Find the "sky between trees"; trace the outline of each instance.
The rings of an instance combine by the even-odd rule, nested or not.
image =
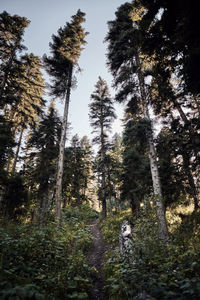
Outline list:
[[[79,8],[86,13],[86,21],[84,25],[89,34],[86,38],[87,43],[84,50],[81,55],[79,62],[82,72],[77,75],[77,88],[72,91],[69,115],[69,119],[72,129],[71,128],[69,139],[76,133],[81,137],[85,135],[91,136],[91,128],[89,123],[88,110],[88,105],[90,101],[90,96],[93,91],[99,75],[106,80],[110,89],[111,95],[114,95],[114,91],[111,86],[112,84],[112,77],[106,66],[106,50],[107,46],[104,40],[108,30],[107,22],[115,18],[115,12],[118,7],[126,1],[120,0],[114,0],[110,1],[104,0],[51,0],[0,0],[0,8],[1,12],[5,10],[11,15],[16,14],[22,17],[27,17],[31,22],[27,29],[26,27],[24,38],[24,43],[28,48],[28,53],[32,52],[36,55],[43,56],[44,53],[49,54],[49,44],[52,34],[56,34],[58,29],[68,21],[70,22],[71,16],[75,14]],[[123,105],[115,104],[116,111],[118,118],[113,125],[113,134],[116,132],[121,132],[121,124],[120,119],[123,115]],[[58,100],[56,105],[61,116],[63,109],[62,105]],[[45,98],[49,99],[46,94]]]

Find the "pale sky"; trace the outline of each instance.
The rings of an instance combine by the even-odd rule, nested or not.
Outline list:
[[[84,71],[77,76],[77,89],[72,91],[68,120],[71,124],[72,128],[69,139],[76,133],[81,137],[85,135],[91,137],[91,128],[89,124],[89,119],[88,114],[89,110],[88,105],[90,101],[90,95],[94,90],[94,86],[100,76],[107,81],[112,96],[114,96],[114,91],[111,87],[112,81],[112,77],[106,66],[106,44],[103,42],[108,30],[107,21],[114,20],[115,16],[115,12],[118,7],[127,1],[121,0],[34,0],[0,0],[0,12],[6,10],[10,15],[17,14],[22,17],[26,17],[32,22],[26,29],[24,37],[24,43],[28,48],[28,52],[42,57],[44,53],[49,54],[49,44],[52,34],[57,34],[58,27],[63,27],[66,22],[71,22],[71,16],[75,14],[79,8],[86,13],[86,20],[84,27],[90,33],[86,38],[87,42],[79,60],[79,65]],[[118,119],[114,122],[112,135],[116,132],[121,132],[121,124],[120,120],[123,115],[123,105],[115,104]],[[63,110],[58,100],[56,106],[61,116],[63,115]]]

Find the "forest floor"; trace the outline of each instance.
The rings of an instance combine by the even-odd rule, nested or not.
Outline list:
[[[103,289],[104,285],[102,272],[103,258],[105,250],[105,248],[101,232],[99,226],[98,222],[99,220],[98,219],[94,221],[89,225],[92,233],[93,239],[93,244],[88,254],[88,264],[95,270],[92,276],[93,278],[93,285],[91,289],[91,291],[90,300],[102,300],[103,298]]]

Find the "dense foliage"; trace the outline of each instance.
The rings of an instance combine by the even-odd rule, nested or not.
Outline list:
[[[123,4],[115,11],[115,19],[108,22],[108,32],[105,39],[107,43],[107,65],[113,77],[114,97],[110,95],[108,83],[99,76],[89,106],[89,116],[94,137],[91,142],[88,137],[73,136],[69,145],[65,146],[66,138],[69,130],[68,113],[71,92],[77,85],[76,72],[80,71],[79,60],[87,34],[83,26],[85,14],[80,10],[53,35],[50,45],[50,56],[44,55],[43,59],[28,52],[23,40],[24,31],[30,22],[27,18],[0,12],[0,230],[0,299],[42,299],[90,299],[101,295],[106,300],[138,300],[139,292],[157,299],[187,300],[200,298],[200,213],[199,209],[200,139],[200,87],[199,72],[200,50],[198,9],[196,1],[134,0]],[[120,254],[119,239],[120,228],[124,220],[128,220],[132,227],[131,246],[125,254]],[[123,134],[115,133],[111,138],[112,122],[116,119],[114,101],[124,103]],[[65,101],[63,119],[57,113],[57,99]],[[44,84],[43,67],[50,77],[50,84]],[[92,147],[95,143],[98,147],[96,154]],[[54,99],[48,100],[46,90]],[[105,249],[101,254],[98,249]]]
[[[31,224],[11,225],[0,230],[1,239],[0,246],[1,263],[0,280],[0,298],[5,299],[42,299],[87,299],[91,283],[90,274],[92,271],[87,262],[85,254],[91,244],[91,234],[87,224],[98,215],[86,205],[80,209],[67,207],[63,212],[63,224],[61,228],[57,229],[54,223],[50,221],[48,224],[41,229],[37,224]]]
[[[145,291],[156,299],[198,299],[200,295],[200,274],[199,270],[200,256],[199,241],[200,237],[199,232],[199,226],[194,225],[199,221],[199,214],[195,215],[187,214],[187,207],[181,209],[181,213],[179,215],[173,210],[168,211],[168,217],[171,223],[169,227],[171,237],[174,243],[165,247],[156,236],[156,219],[155,208],[143,206],[137,219],[131,215],[130,211],[124,211],[118,214],[113,215],[102,223],[102,231],[108,249],[105,256],[104,269],[106,299],[132,299],[141,291]],[[130,252],[123,257],[119,254],[119,233],[122,221],[127,218],[132,225],[132,246]],[[181,222],[180,216],[185,220]]]

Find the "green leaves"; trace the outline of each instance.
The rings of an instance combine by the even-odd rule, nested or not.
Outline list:
[[[67,215],[63,217],[63,226],[58,230],[55,225],[50,223],[42,228],[28,224],[11,226],[7,230],[2,228],[0,231],[0,256],[1,260],[0,271],[0,298],[6,300],[8,296],[14,299],[33,299],[37,300],[41,299],[88,299],[88,295],[92,280],[90,276],[92,269],[88,266],[85,253],[90,247],[92,238],[87,222],[94,217],[93,211],[87,206],[83,206],[81,210],[74,208],[67,210],[69,218],[68,219]]]
[[[51,57],[44,56],[44,61],[46,70],[52,78],[51,93],[56,96],[61,97],[61,98],[65,96],[68,84],[69,79],[72,74],[72,70],[77,66],[80,55],[81,54],[82,46],[86,43],[85,38],[86,34],[87,34],[81,24],[85,21],[85,13],[78,10],[76,15],[72,16],[71,23],[67,22],[66,25],[58,30],[58,34],[52,36],[53,41],[50,45]],[[71,82],[70,85],[71,88]]]
[[[149,209],[142,207],[138,219],[131,217],[131,222],[135,225],[132,229],[133,239],[133,246],[131,254],[123,259],[119,254],[118,238],[120,230],[120,226],[124,218],[130,217],[128,211],[109,217],[103,221],[102,227],[102,231],[105,241],[110,245],[106,253],[103,268],[105,280],[105,291],[108,295],[108,299],[132,299],[139,291],[144,290],[149,294],[157,299],[178,300],[198,299],[200,295],[200,274],[198,266],[200,261],[199,250],[199,241],[194,241],[192,234],[187,239],[187,243],[183,247],[183,241],[179,235],[178,243],[175,236],[181,234],[180,231],[173,235],[174,240],[174,244],[170,245],[166,248],[156,237],[156,227],[155,222],[156,218],[154,209]],[[194,244],[194,249],[190,245],[192,240]]]
[[[18,82],[16,82],[16,78],[19,74],[20,65],[19,61],[17,57],[22,50],[27,49],[22,44],[22,39],[24,31],[30,22],[29,20],[24,17],[21,17],[17,15],[11,16],[5,11],[0,14],[0,37],[1,35],[0,44],[0,58],[1,64],[0,69],[1,73],[0,84],[1,88],[0,89],[0,108],[2,109],[7,103],[12,104],[18,102],[15,100],[18,100],[15,94],[18,92],[19,88]]]
[[[73,292],[73,294],[69,295],[68,296],[69,299],[88,299],[88,294],[87,293],[83,293]]]
[[[101,135],[103,134],[105,135],[104,140],[107,136],[106,131],[109,131],[111,128],[111,124],[116,117],[114,111],[113,102],[110,95],[108,86],[105,80],[103,80],[100,76],[95,86],[95,90],[91,95],[91,102],[89,105],[89,110],[90,108],[89,114],[91,125],[94,129],[94,132],[98,131]],[[100,140],[99,143],[100,145]]]
[[[32,300],[44,300],[47,298],[42,294],[40,293],[38,288],[36,285],[30,284],[26,284],[28,285],[21,286],[17,286],[13,287],[9,286],[9,288],[5,285],[3,289],[0,292],[0,296],[2,300],[10,299],[15,300],[23,299]]]
[[[99,145],[98,165],[97,170],[98,175],[99,179],[99,184],[98,193],[99,199],[102,203],[102,212],[104,217],[106,217],[107,210],[106,205],[106,201],[108,197],[106,194],[106,177],[109,177],[106,173],[107,164],[106,163],[106,158],[108,151],[110,145],[108,139],[108,133],[111,129],[111,125],[115,118],[116,118],[114,110],[113,101],[112,101],[106,81],[99,77],[97,82],[95,86],[95,91],[91,95],[91,102],[89,105],[90,110],[89,112],[89,116],[91,123],[91,125],[94,129],[93,133],[97,134],[93,139],[94,143]]]

